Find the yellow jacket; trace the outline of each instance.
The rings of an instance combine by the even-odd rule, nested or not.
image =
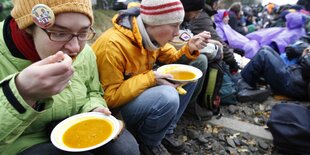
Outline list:
[[[188,45],[186,45],[178,51],[171,45],[167,44],[155,51],[148,51],[143,47],[142,40],[142,36],[139,31],[136,18],[134,16],[131,21],[132,28],[130,29],[124,27],[115,22],[118,15],[115,15],[112,20],[114,26],[102,34],[95,42],[92,47],[97,57],[97,64],[101,83],[105,93],[104,98],[107,101],[109,108],[115,108],[124,105],[139,95],[147,89],[156,85],[156,79],[152,70],[155,63],[158,61],[165,64],[174,62],[180,58],[184,53],[189,59],[194,59],[200,54],[196,50],[191,56]]]

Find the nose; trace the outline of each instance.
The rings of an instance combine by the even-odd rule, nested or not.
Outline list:
[[[76,36],[74,37],[69,41],[66,43],[64,47],[69,51],[67,52],[75,53],[79,53],[81,49],[79,48],[81,48],[80,43],[77,37]]]

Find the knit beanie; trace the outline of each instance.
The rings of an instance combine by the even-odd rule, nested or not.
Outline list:
[[[44,4],[51,8],[55,16],[60,13],[68,12],[72,12],[81,13],[87,15],[90,19],[92,24],[93,22],[93,14],[91,0],[13,0],[14,7],[13,8],[11,12],[12,17],[14,18],[17,23],[17,24],[20,29],[24,29],[33,24],[33,19],[31,13],[33,7],[37,4]]]
[[[185,12],[194,11],[200,10],[204,8],[205,4],[205,1],[203,0],[181,0],[182,3],[184,7]]]
[[[152,25],[162,25],[175,23],[179,23],[183,22],[184,14],[184,10],[182,4],[179,0],[142,0],[140,7],[140,15],[142,20],[145,24]]]

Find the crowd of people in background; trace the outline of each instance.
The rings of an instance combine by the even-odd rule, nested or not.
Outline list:
[[[281,95],[293,100],[310,101],[310,0],[299,0],[296,5],[277,5],[271,2],[265,6],[258,4],[246,6],[236,1],[226,8],[219,8],[220,0],[145,0],[128,3],[128,8],[119,11],[112,19],[113,27],[102,33],[91,46],[86,43],[95,36],[92,26],[94,22],[91,0],[20,0],[0,2],[1,32],[0,51],[0,89],[1,110],[0,135],[0,154],[39,154],[43,152],[54,154],[64,154],[69,153],[55,147],[50,141],[47,130],[51,130],[56,124],[69,117],[83,112],[100,112],[106,115],[120,115],[126,126],[116,139],[101,147],[82,153],[87,154],[128,154],[165,155],[172,153],[182,153],[185,149],[185,143],[174,136],[174,131],[181,116],[185,113],[197,116],[199,120],[210,120],[215,113],[200,102],[205,99],[204,90],[208,82],[209,68],[216,63],[220,69],[227,68],[227,74],[236,89],[234,94],[238,102],[263,102],[271,95]],[[182,85],[187,93],[183,95],[176,90],[182,84],[167,80],[173,76],[156,71],[159,66],[172,63],[191,65],[201,70],[202,76],[198,81]],[[221,97],[217,94],[211,102],[217,105],[222,104]]]

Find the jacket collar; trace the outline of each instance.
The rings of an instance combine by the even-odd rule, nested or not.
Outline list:
[[[146,30],[143,22],[140,16],[138,16],[137,19],[138,27],[140,32],[142,36],[142,41],[145,48],[149,51],[154,51],[158,49],[159,49],[159,46],[155,44],[157,43],[152,42]]]

